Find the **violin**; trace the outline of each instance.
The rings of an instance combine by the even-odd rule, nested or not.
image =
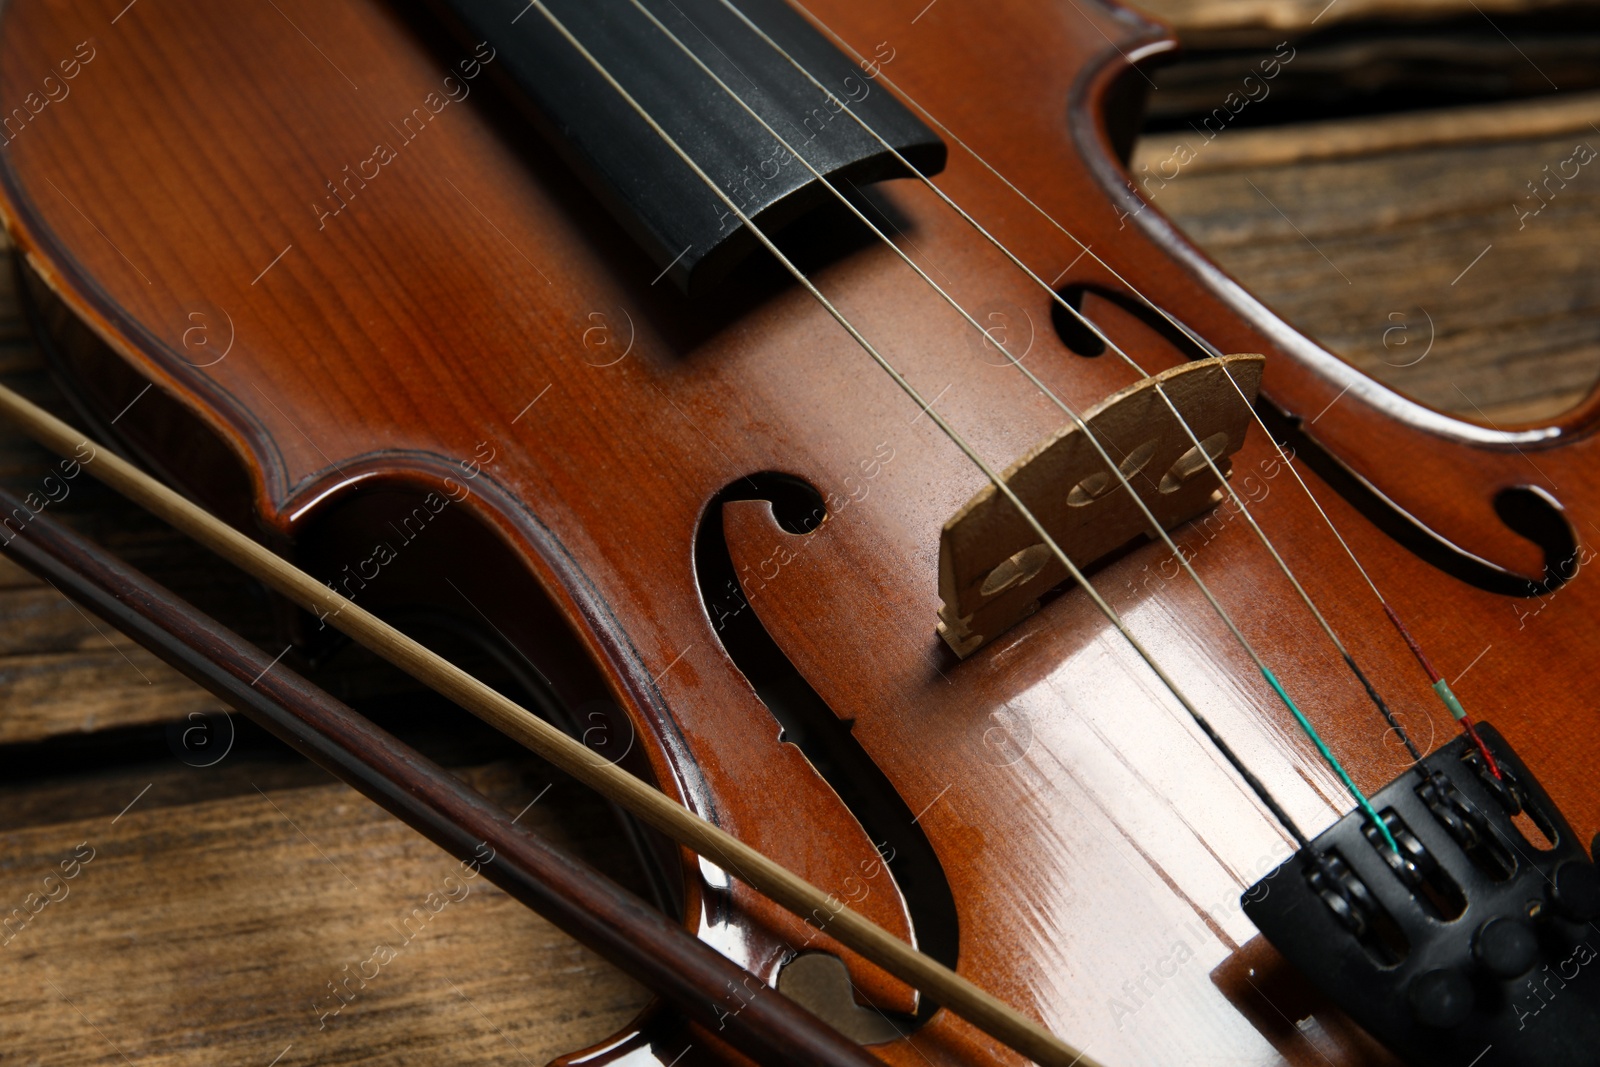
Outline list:
[[[355,619],[447,621],[510,663],[536,711],[597,758],[838,903],[796,915],[723,853],[694,850],[649,817],[636,834],[670,914],[764,987],[804,1002],[823,986],[848,1003],[851,1036],[884,1063],[1583,1063],[1600,1023],[1592,948],[1600,885],[1586,842],[1600,827],[1584,664],[1600,605],[1582,566],[1600,505],[1594,397],[1552,424],[1497,429],[1431,411],[1358,372],[1255,301],[1144,201],[1125,168],[1150,67],[1176,47],[1162,26],[1110,3],[576,0],[252,5],[11,2],[1,16],[0,201],[36,326],[91,431],[271,554],[315,577],[288,625],[313,654]],[[1025,1047],[862,946],[848,914],[1062,1043]],[[671,1063],[683,1017],[654,1009],[571,1063]],[[739,1063],[711,1023],[695,1021],[697,1056]],[[741,996],[712,1017],[737,1026]]]

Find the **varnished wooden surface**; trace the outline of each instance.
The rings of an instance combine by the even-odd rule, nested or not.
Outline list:
[[[604,1004],[610,1006],[607,1012],[597,1011],[588,1015],[577,1013],[571,1019],[573,1024],[571,1030],[563,1029],[539,1030],[537,1036],[531,1032],[537,1025],[525,1020],[536,1014],[534,1004],[542,995],[547,1002],[550,995],[535,992],[535,987],[528,983],[526,976],[530,969],[524,962],[525,958],[541,958],[560,953],[559,949],[539,946],[550,943],[529,941],[532,951],[520,954],[507,966],[515,969],[523,984],[512,991],[509,987],[513,984],[508,970],[500,987],[509,996],[527,998],[507,1002],[508,1015],[498,1015],[485,1009],[485,1014],[503,1028],[507,1026],[506,1019],[516,1017],[530,1032],[508,1031],[515,1039],[514,1044],[525,1038],[528,1044],[522,1050],[535,1062],[542,1057],[563,1048],[571,1047],[602,1037],[608,1029],[620,1024],[631,1006],[638,1003],[637,991],[629,989],[626,984],[600,974],[592,967],[583,968],[583,982],[595,982],[596,986],[583,986],[597,991],[585,1001],[591,1005]],[[431,1029],[443,1013],[438,1003],[428,1000],[437,990],[427,984],[427,979],[420,976],[412,980],[420,984],[407,986],[404,993],[400,992],[400,984],[397,980],[394,1007],[400,1008],[406,1005],[415,1005],[414,1011],[397,1010],[380,1014],[375,1011],[365,1018],[373,1020],[362,1025],[373,1027],[372,1036],[362,1051],[357,1052],[353,1046],[333,1046],[328,1055],[329,1060],[335,1062],[410,1062],[406,1057],[412,1054],[407,1043],[415,1041],[419,1047],[445,1047],[441,1045],[429,1046],[430,1041],[442,1041],[437,1029]],[[174,1021],[181,1016],[181,1012],[171,1010],[168,1001],[168,1015],[155,1019],[155,1002],[163,998],[152,996],[125,1001],[118,999],[126,994],[124,985],[115,980],[119,972],[112,970],[113,981],[97,977],[89,981],[85,987],[94,993],[93,1006],[73,994],[73,990],[58,979],[67,972],[50,972],[50,976],[76,1004],[76,1008],[70,1008],[60,1002],[54,1010],[61,1012],[75,1012],[79,1007],[104,1030],[106,1019],[114,1021],[120,1018],[149,1019],[148,1025],[142,1028],[136,1023],[130,1030],[134,1036],[127,1041],[140,1057],[151,1057],[148,1062],[211,1062],[202,1059],[165,1061],[154,1057],[173,1053],[164,1053],[157,1047],[160,1043],[149,1035],[180,1034],[188,1035],[185,1039],[198,1046],[204,1039],[195,1036],[192,1027],[186,1029],[178,1027]],[[359,837],[359,833],[376,833],[371,824],[379,817],[369,811],[363,818],[353,816],[348,824],[340,824],[334,816],[337,807],[322,807],[332,803],[331,798],[342,795],[336,787],[320,787],[324,790],[318,794],[315,787],[297,787],[287,785],[281,790],[269,787],[269,792],[285,810],[293,814],[302,810],[284,802],[310,797],[307,803],[313,816],[314,829],[311,836],[320,841],[317,831],[324,830],[336,838],[340,833],[347,832],[363,841],[369,840]],[[314,894],[305,887],[315,882],[315,877],[309,873],[292,886],[286,880],[284,893],[300,898],[293,904],[280,904],[281,910],[277,914],[286,914],[298,917],[307,925],[316,922],[329,939],[358,938],[364,928],[361,924],[369,917],[364,914],[351,914],[362,905],[346,902],[345,911],[331,904],[325,911],[312,912],[304,905],[304,897]],[[269,938],[261,938],[259,927],[264,922],[259,913],[251,911],[248,918],[232,919],[241,898],[249,898],[252,902],[262,894],[261,886],[249,880],[242,881],[221,879],[217,882],[228,890],[224,895],[226,903],[217,905],[217,911],[200,913],[207,920],[206,928],[240,932],[240,940],[248,944],[275,945]],[[194,698],[182,694],[178,686],[168,695],[156,696],[158,683],[146,688],[145,700],[133,695],[125,695],[106,700],[103,716],[120,716],[123,722],[131,723],[155,721],[172,717],[170,701]],[[38,1042],[39,1056],[52,1055],[58,1058],[52,1062],[83,1062],[84,1056],[101,1056],[107,1063],[115,1061],[112,1053],[104,1050],[86,1053],[84,1046],[74,1045],[68,1050],[58,1040],[63,1033],[95,1033],[92,1027],[84,1026],[80,1016],[76,1031],[68,1029],[61,1019],[51,1014],[36,1032],[28,1023],[29,1029],[21,1036],[24,1041]],[[138,896],[139,889],[132,884],[137,870],[151,865],[128,860],[122,865],[108,864],[111,873],[121,875],[128,880],[123,884],[123,896],[107,901],[104,919],[116,930],[145,930],[140,924],[147,912],[139,910],[149,902]],[[54,838],[51,834],[60,829],[68,846],[86,838],[74,836],[88,833],[95,820],[91,818],[75,818],[71,820],[52,820],[46,808],[42,808],[31,817],[37,820],[27,832],[26,842],[20,840],[14,854],[40,856],[47,854]],[[45,634],[30,636],[20,631],[16,639],[19,648],[34,649],[42,647],[58,649],[75,644],[100,657],[104,677],[111,677],[115,670],[110,661],[110,656],[103,643],[98,643],[89,630],[68,621],[65,626],[55,622],[57,636],[52,637]],[[242,798],[244,802],[221,814],[215,812],[221,801],[203,801],[173,804],[179,813],[193,814],[193,825],[202,828],[214,824],[206,822],[207,817],[222,819],[224,825],[259,827],[262,818],[261,811],[249,806],[249,796],[241,789],[232,799]],[[1273,227],[1282,223],[1275,223],[1270,219],[1263,220],[1258,213],[1239,211],[1237,204],[1222,197],[1224,203],[1214,210],[1219,217],[1229,211],[1238,212],[1243,218],[1242,226],[1259,226],[1258,235],[1268,246],[1276,248],[1282,256],[1278,263],[1284,271],[1294,274],[1306,271],[1307,267],[1299,250],[1290,248]],[[267,1012],[261,1012],[252,1024],[240,1024],[238,1031],[247,1031],[251,1043],[261,1037],[260,1044],[267,1051],[260,1061],[265,1062],[278,1053],[277,1049],[293,1044],[295,1033],[299,1032],[300,1020],[286,1014],[280,1026],[278,1017]],[[296,956],[294,952],[285,951],[280,958],[286,961],[284,970],[266,971],[260,964],[246,971],[251,981],[261,984],[250,988],[267,988],[273,991],[269,996],[276,996],[285,987],[294,987],[293,979],[302,973],[316,970],[304,954]],[[263,872],[254,882],[267,880],[266,870],[306,870],[311,861],[307,858],[304,838],[287,838],[282,851],[263,849],[251,857],[251,864],[258,855],[261,861],[259,868],[252,865],[249,869]],[[67,700],[61,700],[54,711],[48,707],[38,716],[40,723],[23,728],[32,733],[23,733],[19,737],[37,737],[79,729],[82,722],[81,708]],[[179,942],[189,946],[182,955],[150,957],[158,962],[154,966],[168,974],[202,966],[208,970],[222,967],[206,952],[204,942]],[[186,872],[195,868],[196,845],[192,843],[175,845],[174,852],[177,859],[170,868],[163,861],[159,868],[169,884],[182,884]],[[60,934],[67,949],[94,956],[102,944],[104,935],[97,933],[92,929],[72,935],[64,925]],[[505,1057],[504,1044],[494,1047],[471,1038],[450,1047],[452,1056],[469,1059],[477,1049],[484,1061]],[[1523,404],[1534,402],[1563,403],[1571,393],[1571,384],[1559,385],[1549,391],[1550,396],[1539,398],[1526,391],[1514,398],[1514,403]],[[205,1017],[205,1008],[214,1007],[231,995],[242,997],[246,994],[239,993],[240,984],[229,985],[232,994],[217,994],[216,999],[208,1000],[201,996],[184,1003],[198,1009],[191,1014],[196,1017]],[[1246,269],[1258,269],[1268,285],[1275,268],[1264,254],[1260,260],[1248,260],[1242,256],[1238,261]],[[963,827],[958,824],[955,828],[961,831],[957,836],[975,847],[983,840],[983,828],[968,824]],[[65,918],[61,913],[70,911],[71,904],[79,898],[74,897],[56,912],[54,904],[39,917],[39,926],[32,929],[43,930],[45,921]],[[1196,199],[1188,202],[1192,208],[1190,217],[1196,220],[1197,233],[1202,229],[1207,218],[1204,202],[1196,193]],[[480,940],[469,947],[482,947],[489,958],[494,957],[494,949],[501,946],[488,947],[493,927],[486,927],[478,933]],[[244,1039],[230,1047],[238,1050],[238,1062],[254,1062],[255,1045],[251,1044],[247,1056]],[[127,824],[154,833],[149,824],[133,822],[141,807],[137,806],[117,824]],[[106,821],[120,805],[111,804],[111,791],[107,790],[103,799],[105,811],[99,814],[100,821]],[[411,847],[419,852],[419,878],[427,869],[425,861],[429,859],[427,846],[419,846],[413,840]],[[1257,185],[1263,181],[1286,180],[1281,172],[1266,169],[1258,176]],[[74,681],[70,675],[62,674],[57,682],[61,689],[69,689],[88,680],[86,675],[81,681]],[[1495,388],[1491,373],[1480,370],[1486,396],[1493,396]],[[170,980],[165,987],[147,982],[141,992],[149,992],[150,988],[164,988],[172,994],[182,988]],[[317,959],[339,963],[336,954],[319,947],[315,953]],[[1336,190],[1344,176],[1336,171],[1323,179],[1329,183],[1330,190]],[[225,1027],[217,1027],[218,1041],[232,1041],[236,1032]],[[405,831],[390,827],[389,831],[396,836],[383,839],[392,842],[409,840]],[[101,869],[91,863],[85,873],[85,889],[93,883],[89,881]],[[131,849],[126,855],[159,854],[166,844],[151,844],[147,853],[136,853]],[[6,996],[16,996],[19,1005],[30,1006],[41,1001],[27,1000],[20,991]],[[478,999],[478,991],[454,979],[473,1001]],[[403,892],[393,894],[397,907],[403,911],[407,898]],[[251,842],[257,842],[266,837],[264,833],[252,828]],[[1226,259],[1228,244],[1219,241],[1217,254]],[[1507,376],[1519,381],[1527,376],[1511,368]],[[19,875],[12,879],[20,888],[26,885],[26,875]],[[1105,1015],[1105,1005],[1096,1003],[1092,1010],[1094,1014]],[[1155,1046],[1173,1052],[1175,1048],[1158,1039]],[[147,804],[158,795],[153,789],[140,804]],[[310,451],[298,445],[307,460],[314,464]],[[1092,730],[1105,730],[1108,723],[1090,724]],[[772,532],[760,530],[758,526],[752,531],[769,538]],[[1538,331],[1540,325],[1536,322],[1526,328],[1530,333]],[[363,880],[347,867],[353,879],[359,886]],[[152,918],[153,929],[161,929],[161,919]],[[203,983],[196,983],[197,994],[203,994],[206,987]],[[797,645],[804,640],[800,635],[788,635]],[[1302,181],[1314,183],[1320,179],[1308,174]],[[315,1057],[320,1046],[312,1045],[308,1056]],[[1193,981],[1203,985],[1205,981],[1204,975],[1198,974]],[[1502,321],[1516,323],[1516,316],[1508,314]],[[112,683],[131,687],[132,683],[123,679]],[[123,790],[130,796],[138,790],[138,783],[133,783],[133,790]],[[170,837],[154,837],[154,842],[170,842]],[[1298,1055],[1310,1057],[1309,1049],[1298,1049]],[[414,1062],[434,1062],[433,1058],[419,1057]],[[316,944],[311,938],[298,943],[302,946]],[[1404,209],[1397,204],[1391,204],[1391,210],[1398,212]],[[181,1041],[175,1036],[170,1042],[182,1048]],[[330,855],[340,860],[342,866],[344,857],[330,851]],[[1152,942],[1150,948],[1160,950],[1166,947]],[[516,804],[516,798],[509,796],[505,799],[508,804]],[[384,1026],[397,1028],[377,1031],[380,1021]],[[13,1018],[32,1018],[20,1011]],[[658,666],[666,666],[669,655],[662,658]],[[389,902],[390,897],[379,897],[380,905]],[[443,918],[454,918],[454,912],[447,910]],[[98,1014],[92,1006],[104,1008],[104,1015]],[[174,788],[173,795],[181,797],[183,790]],[[1146,1019],[1154,1019],[1156,1011],[1146,1013]],[[113,850],[107,855],[114,859],[120,854]],[[260,1031],[249,1031],[249,1025],[261,1027]],[[454,1036],[458,1039],[463,1032],[470,1035],[476,1031],[462,1031]],[[1102,782],[1097,791],[1104,793],[1106,784]],[[451,973],[448,967],[441,965],[443,973]],[[577,983],[574,980],[567,982],[566,989]],[[295,1062],[294,1057],[286,1057],[284,1062]],[[357,849],[349,858],[353,858],[363,850]],[[383,846],[373,843],[382,855]],[[750,559],[754,562],[760,558],[758,553]],[[297,1046],[298,1051],[306,1051],[306,1046]],[[349,1057],[342,1060],[335,1058],[341,1054]],[[125,1046],[122,1051],[135,1055]],[[277,1037],[284,1037],[284,1042],[278,1043]],[[348,1048],[348,1052],[338,1052],[342,1048]],[[1311,1040],[1320,1040],[1313,1033]],[[1466,666],[1464,660],[1456,666]],[[345,885],[345,891],[351,891],[350,886]],[[1095,790],[1091,790],[1088,795],[1093,797]],[[7,856],[14,852],[8,847]],[[38,591],[33,589],[33,593],[37,599]],[[1285,285],[1286,291],[1295,288]],[[233,1003],[238,1004],[243,1001],[235,999]],[[59,608],[48,609],[59,613]],[[273,1040],[264,1040],[269,1034]],[[295,815],[295,821],[300,822],[299,816]],[[928,795],[933,796],[933,790],[929,790]],[[24,652],[24,656],[36,653]],[[1151,1025],[1163,1025],[1157,1021]],[[493,1028],[483,1027],[486,1032]],[[602,834],[598,841],[605,840]],[[390,848],[399,848],[394,843]],[[39,997],[36,993],[27,996]],[[1243,272],[1238,266],[1235,271]],[[180,703],[179,707],[190,706]],[[526,920],[525,926],[533,920]],[[403,972],[397,978],[404,978]],[[243,820],[236,823],[230,820]]]

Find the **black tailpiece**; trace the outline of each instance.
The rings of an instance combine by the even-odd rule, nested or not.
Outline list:
[[[1242,908],[1273,945],[1354,1020],[1414,1067],[1581,1067],[1600,1059],[1600,875],[1563,817],[1532,775],[1492,728],[1478,727],[1503,776],[1496,779],[1468,737],[1444,746],[1370,799],[1402,850],[1396,856],[1358,808],[1245,893]]]

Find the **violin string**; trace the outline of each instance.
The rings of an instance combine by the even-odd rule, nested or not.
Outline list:
[[[1430,687],[1476,747],[1496,779],[1502,778],[1502,772],[1495,757],[1478,732],[1474,721],[1461,704],[1446,680],[1438,673],[1418,641],[1380,590],[1320,501],[1286,455],[1282,447],[1267,429],[1259,413],[1251,406],[1252,414],[1305,494],[1377,600],[1385,615],[1430,680]],[[1406,732],[1384,708],[1385,716],[1405,746],[1420,774],[1423,756]],[[1197,340],[1191,332],[1141,294],[1135,295],[1192,339]],[[1243,399],[1244,393],[1225,367],[1230,382]]]
[[[1446,682],[1433,667],[1420,645],[1394,609],[1382,595],[1340,532],[1252,404],[1228,368],[1223,367],[1231,384],[1252,416],[1319,514],[1379,601],[1387,617],[1428,676],[1432,687],[1451,714],[1473,740],[1497,777],[1500,773],[1493,757],[1478,734],[1471,718],[1466,713]],[[878,77],[1010,189],[1052,225],[1079,246],[1081,250],[1121,283],[1128,291],[1203,351],[1219,355],[1218,350],[1152,300],[1107,263],[1086,244],[1040,206],[886,76]],[[1356,664],[1347,657],[1347,664],[1363,685],[1385,719],[1405,745],[1415,761],[1420,761],[1422,755]],[[906,164],[926,184],[942,199],[966,218],[969,223],[1041,285],[1047,284],[1022,263],[978,222],[965,212],[925,176]],[[1127,355],[1090,320],[1046,285],[1058,304],[1127,361]],[[866,62],[853,48],[800,4],[795,2],[796,7],[823,32],[862,62]],[[1329,628],[1323,627],[1343,656],[1347,654],[1342,643]],[[1321,624],[1321,614],[1310,600],[1302,596]],[[1286,575],[1298,586],[1294,576],[1285,569]],[[877,136],[865,123],[862,127]],[[721,0],[728,7],[728,0]],[[893,152],[893,145],[886,145]],[[827,92],[826,86],[818,86]]]
[[[1395,610],[1383,596],[1345,539],[1252,404],[1225,365],[1224,372],[1256,422],[1348,556],[1378,600],[1388,618],[1430,680],[1431,687],[1449,712],[1473,741],[1497,778],[1501,773],[1493,756],[1477,732],[1475,725],[1445,681],[1434,668],[1418,642]],[[1131,283],[1089,246],[1064,226],[962,139],[955,134],[890,78],[882,74],[880,67],[875,77],[897,93],[899,97],[916,109],[922,116],[1000,181],[1050,224],[1080,247],[1081,251],[1104,269],[1130,293],[1201,349],[1215,355],[1220,352]],[[1423,757],[1401,724],[1397,721],[1352,660],[1348,665],[1358,676],[1390,726],[1405,745],[1415,763]],[[861,63],[867,63],[860,53],[797,0],[789,1],[817,28]],[[1084,325],[1093,331],[1102,342],[1114,347],[1094,323],[1050,289],[1060,304]],[[980,224],[962,211],[964,217],[1007,256],[1011,253]],[[961,211],[931,180],[907,164],[918,177],[951,206]],[[1012,257],[1019,267],[1041,282],[1037,275]],[[733,7],[728,0],[722,0],[725,6]],[[1340,645],[1335,634],[1328,634]]]
[[[1017,359],[1009,361],[1075,424],[1169,549],[1313,745],[1390,847],[1399,851],[1385,823],[1267,664],[1162,526],[1135,487],[1080,415]],[[970,325],[988,340],[988,332],[969,312],[917,264],[824,175],[639,0],[629,2],[763,128]],[[1385,704],[1217,466],[1215,459],[1159,383],[1154,388],[1200,455],[1263,542],[1387,720],[1398,729],[1398,724]],[[729,1],[721,2],[834,103],[843,109],[911,172],[932,186],[895,148]],[[942,198],[1066,308],[1076,311],[955,203],[935,188]],[[1143,377],[1150,375],[1086,317],[1081,320]]]
[[[1385,615],[1429,679],[1431,688],[1476,747],[1496,779],[1502,778],[1502,772],[1495,757],[1478,732],[1474,721],[1461,704],[1448,683],[1434,667],[1418,641],[1380,590],[1320,501],[1286,455],[1282,447],[1267,429],[1262,418],[1251,405],[1251,413],[1302,490],[1377,600]],[[1384,707],[1385,715],[1408,751],[1420,775],[1423,756],[1406,732]],[[1137,297],[1195,342],[1200,339],[1141,293],[1135,293]],[[1233,387],[1248,404],[1248,399],[1225,366],[1224,371]]]
[[[1075,564],[999,474],[858,329],[707,174],[692,157],[541,1],[529,1],[553,27],[726,206],[796,281],[922,411],[1008,501],[1110,623],[1141,658],[1299,847],[1307,847],[1308,840],[1299,826],[1223,738]]]

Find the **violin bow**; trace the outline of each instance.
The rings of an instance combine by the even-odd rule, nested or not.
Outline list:
[[[881,1062],[786,996],[732,997],[728,990],[747,990],[746,971],[589,864],[527,828],[437,764],[154,581],[45,515],[34,515],[0,550],[129,636],[319,766],[341,779],[518,900],[685,1012],[687,1016],[758,1062],[805,1067],[870,1067]],[[0,510],[14,515],[23,503],[0,489]]]
[[[841,901],[716,826],[435,653],[11,389],[0,384],[0,412],[47,449],[76,460],[97,479],[423,683],[528,748],[678,843],[723,868],[795,915],[818,926],[815,916],[828,916],[822,924],[836,940],[1005,1045],[1046,1067],[1103,1067],[1096,1060],[1056,1036],[1037,1022],[844,905]]]

